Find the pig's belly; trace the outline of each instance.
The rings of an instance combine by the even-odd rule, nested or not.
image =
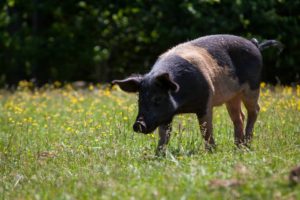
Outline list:
[[[217,81],[213,84],[214,86],[212,90],[211,99],[212,106],[219,106],[225,103],[234,97],[241,94],[248,86],[248,84],[242,84],[241,86],[237,80],[229,79],[221,80]]]

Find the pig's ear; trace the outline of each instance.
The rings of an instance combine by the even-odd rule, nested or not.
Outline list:
[[[159,75],[156,77],[156,79],[158,82],[160,84],[165,87],[169,90],[173,91],[174,92],[178,92],[180,87],[179,86],[173,79],[172,81],[172,79],[168,73],[164,73]]]
[[[128,92],[138,92],[139,86],[141,79],[141,77],[137,76],[133,76],[135,77],[130,77],[123,80],[116,80],[112,81],[112,84],[116,84],[119,85],[119,86],[123,91]]]

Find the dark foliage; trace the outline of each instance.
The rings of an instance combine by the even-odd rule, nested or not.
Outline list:
[[[9,84],[14,84],[23,79],[33,79],[39,84],[56,80],[63,81],[69,81],[82,80],[94,82],[104,82],[138,72],[142,73],[149,70],[158,55],[176,44],[208,34],[225,33],[240,35],[250,38],[255,37],[259,40],[268,39],[278,39],[285,45],[284,51],[278,56],[276,50],[269,49],[264,52],[264,63],[263,80],[274,83],[279,80],[283,83],[291,83],[299,81],[300,67],[300,53],[299,46],[300,40],[299,13],[300,1],[274,0],[254,0],[250,1],[242,0],[192,0],[178,1],[152,0],[94,1],[88,0],[84,1],[32,0],[5,0],[0,2],[0,85]]]

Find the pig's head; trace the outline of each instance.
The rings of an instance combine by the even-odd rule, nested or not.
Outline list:
[[[161,74],[154,75],[148,74],[144,76],[132,76],[123,80],[116,80],[111,83],[118,84],[120,88],[124,91],[129,92],[138,92],[139,99],[138,104],[139,109],[137,117],[135,122],[133,128],[135,132],[140,132],[145,134],[153,132],[159,125],[164,124],[171,122],[177,108],[176,102],[175,102],[171,94],[178,92],[180,86],[172,79],[168,73],[159,73]]]

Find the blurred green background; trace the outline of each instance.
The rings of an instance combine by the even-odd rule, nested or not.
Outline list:
[[[89,0],[85,1],[65,0],[0,0],[0,86],[13,85],[23,79],[35,81],[37,85],[55,81],[69,82],[80,80],[91,82],[105,82],[135,73],[143,73],[149,70],[159,54],[175,45],[204,35],[222,33],[236,34],[250,38],[255,37],[260,41],[266,39],[278,39],[286,46],[284,50],[279,56],[276,49],[269,49],[263,52],[264,57],[263,82],[290,84],[299,83],[300,67],[300,29],[299,25],[300,17],[300,0],[294,0],[177,0],[125,0],[121,1],[103,0]]]

